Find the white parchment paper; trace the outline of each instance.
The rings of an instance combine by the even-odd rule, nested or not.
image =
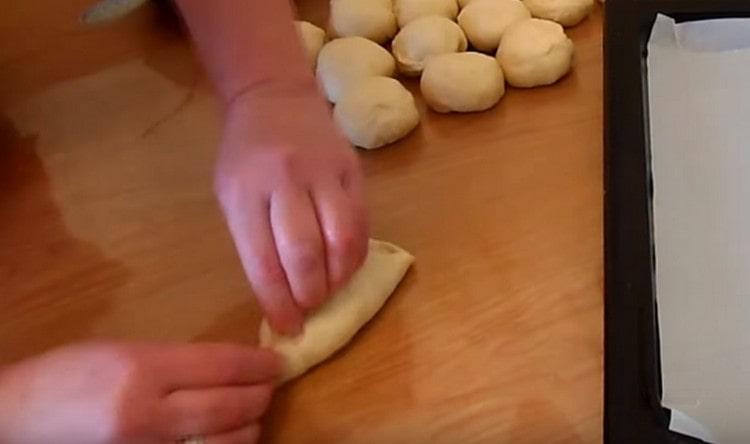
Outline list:
[[[709,20],[676,25],[670,17],[658,16],[648,44],[648,100],[654,193],[653,210],[656,257],[656,293],[659,315],[664,406],[673,410],[671,426],[673,430],[716,443],[750,444],[750,19]]]

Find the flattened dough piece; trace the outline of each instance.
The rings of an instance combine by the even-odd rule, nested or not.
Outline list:
[[[279,335],[273,332],[265,320],[261,324],[259,335],[260,345],[278,353],[286,361],[281,381],[287,381],[301,375],[314,366],[322,362],[348,343],[354,336],[381,308],[399,283],[414,260],[413,256],[404,250],[390,243],[370,239],[368,256],[364,264],[347,285],[305,321],[303,334],[294,338]]]

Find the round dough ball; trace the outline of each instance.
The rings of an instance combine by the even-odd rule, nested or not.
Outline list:
[[[395,61],[388,51],[376,43],[362,37],[346,37],[333,40],[324,45],[319,54],[316,72],[318,78],[329,101],[336,103],[346,85],[354,80],[374,76],[393,76],[395,72]]]
[[[295,21],[297,31],[312,67],[314,70],[316,65],[318,55],[325,42],[326,34],[324,30],[311,23],[304,21]]]
[[[419,123],[420,117],[413,97],[409,91],[395,79],[387,77],[368,77],[350,85],[344,92],[334,108],[333,115],[335,120],[353,145],[368,149],[377,148],[391,143],[402,138],[412,131]]]
[[[469,41],[475,49],[485,52],[495,52],[506,29],[511,25],[519,21],[531,18],[531,14],[520,0],[474,0],[462,10],[458,17],[458,23],[466,34]]]
[[[333,32],[340,37],[359,36],[369,39],[381,44],[386,42],[392,38],[398,30],[395,16],[391,2],[380,0],[332,0],[330,6],[330,25]]]
[[[498,50],[497,56],[508,83],[516,87],[531,87],[552,84],[564,76],[570,69],[572,64],[574,49],[573,43],[566,35],[561,25],[551,21],[539,19],[529,19],[513,25],[506,31]]]
[[[420,84],[423,97],[426,103],[434,110],[438,112],[469,112],[482,111],[493,107],[504,94],[505,90],[503,74],[501,69],[494,58],[477,52],[464,52],[433,56],[428,59],[425,65]]]
[[[589,15],[594,5],[594,0],[525,0],[524,3],[534,17],[554,21],[562,25],[567,27],[576,25]]]
[[[405,75],[416,76],[421,74],[425,60],[428,56],[446,53],[461,52],[467,50],[467,40],[461,28],[454,22],[444,17],[434,15],[417,19],[409,23],[397,34],[392,43],[392,49],[399,71]]]
[[[405,27],[408,23],[418,18],[433,15],[439,15],[454,20],[458,13],[458,7],[457,0],[393,0],[395,13],[397,18],[398,26],[401,28]]]

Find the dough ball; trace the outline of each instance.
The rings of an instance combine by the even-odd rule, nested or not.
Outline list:
[[[316,72],[318,78],[329,101],[336,103],[342,91],[348,83],[365,77],[378,76],[393,76],[395,72],[395,61],[388,51],[376,43],[362,37],[345,37],[333,40],[324,45],[319,54]]]
[[[525,19],[531,18],[531,14],[520,0],[474,0],[462,10],[458,17],[458,23],[466,34],[469,41],[475,49],[485,52],[495,52],[506,29],[512,24]]]
[[[312,67],[314,70],[316,65],[318,55],[325,42],[326,34],[324,30],[311,23],[304,21],[296,21],[297,31]]]
[[[423,97],[427,104],[434,110],[440,112],[468,112],[481,111],[491,108],[498,102],[505,92],[503,73],[494,58],[477,52],[465,52],[433,56],[428,59],[425,65],[420,84]]]
[[[454,21],[458,13],[458,7],[457,0],[393,0],[395,13],[397,18],[398,26],[401,28],[405,27],[408,23],[418,18],[433,15],[437,15],[445,17]]]
[[[573,43],[566,35],[561,25],[551,21],[539,19],[530,19],[515,24],[508,29],[501,42],[497,56],[508,83],[516,87],[532,87],[552,84],[564,76],[570,69],[572,64],[574,49]]]
[[[576,25],[589,15],[594,5],[594,0],[523,0],[526,6],[534,17],[554,21],[562,25],[567,27]]]
[[[434,15],[417,19],[409,23],[397,34],[392,43],[392,49],[398,67],[401,73],[412,76],[418,76],[422,71],[425,60],[428,56],[446,53],[461,52],[467,50],[467,40],[461,28],[454,22],[444,17]]]
[[[369,77],[351,84],[344,92],[335,106],[333,113],[334,119],[353,145],[368,149],[377,148],[391,143],[404,137],[418,125],[420,118],[414,99],[410,92],[395,79],[387,77]]]
[[[390,1],[376,0],[332,0],[330,6],[330,26],[334,33],[339,37],[359,36],[369,39],[381,44],[386,42],[392,38],[398,30],[395,15]]]

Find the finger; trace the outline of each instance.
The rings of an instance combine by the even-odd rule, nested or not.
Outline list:
[[[169,392],[181,389],[190,389],[240,385],[247,385],[272,382],[279,376],[282,367],[279,357],[274,353],[267,350],[257,349],[245,346],[229,344],[186,344],[154,349],[151,361],[164,381],[164,391]]]
[[[285,189],[275,193],[271,200],[271,222],[276,245],[293,297],[299,306],[309,310],[320,304],[328,296],[325,252],[319,224],[310,196],[306,191]]]
[[[338,184],[332,183],[321,187],[314,192],[314,199],[324,238],[327,263],[328,278],[330,287],[335,290],[346,284],[356,270],[360,267],[366,256],[368,243],[366,220],[362,203],[358,202]]]
[[[273,329],[283,334],[297,334],[301,332],[304,315],[294,300],[276,248],[270,217],[270,203],[261,201],[247,203],[242,214],[237,214],[227,218],[245,271],[251,283],[260,306]]]
[[[246,427],[256,422],[268,408],[273,390],[271,384],[265,385],[215,388],[200,390],[182,390],[174,392],[165,399],[164,410],[164,425],[167,437],[177,439],[186,436],[207,436],[224,433]]]
[[[255,423],[238,430],[207,437],[205,439],[205,444],[256,444],[260,438],[261,428],[259,424]]]
[[[365,196],[364,179],[360,165],[359,160],[355,157],[353,166],[345,170],[341,176],[340,180],[341,186],[348,194],[354,198],[356,202],[361,202],[364,208]]]

